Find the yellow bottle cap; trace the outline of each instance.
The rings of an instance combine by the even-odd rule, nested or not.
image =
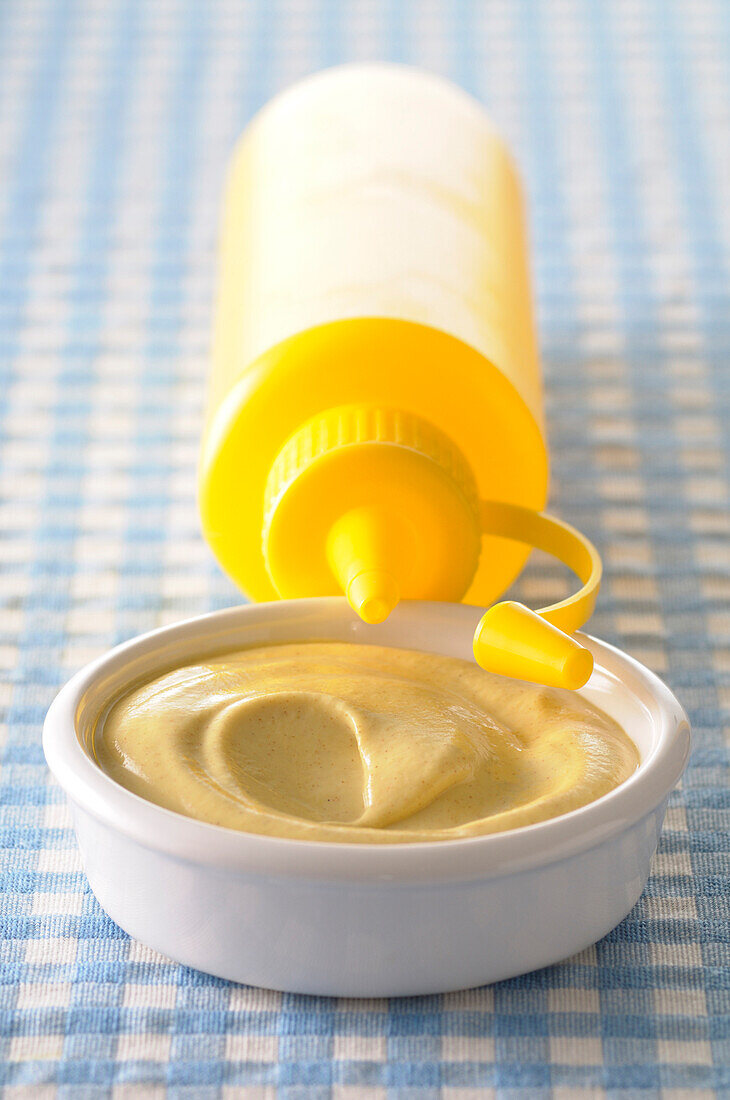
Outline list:
[[[401,599],[462,600],[477,568],[483,532],[525,543],[555,554],[578,573],[585,585],[574,597],[535,613],[517,603],[498,603],[485,613],[474,636],[474,655],[480,666],[504,675],[569,688],[581,687],[592,673],[592,656],[570,634],[583,624],[592,611],[600,581],[600,559],[591,544],[575,529],[543,514],[507,504],[479,501],[475,480],[467,460],[449,438],[426,421],[402,411],[360,406],[333,408],[305,423],[287,442],[275,460],[268,478],[264,507],[263,552],[270,579],[281,598],[344,593],[356,613],[367,623],[382,623]]]
[[[358,406],[331,409],[305,423],[287,442],[275,460],[268,479],[264,506],[263,551],[270,579],[281,597],[345,594],[355,610],[367,621],[382,621],[400,599],[460,600],[469,586],[478,562],[481,538],[478,496],[471,469],[457,447],[440,431],[419,418],[400,411]]]

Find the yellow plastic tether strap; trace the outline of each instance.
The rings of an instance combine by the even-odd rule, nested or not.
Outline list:
[[[483,615],[475,631],[473,645],[475,660],[486,670],[514,678],[570,689],[582,687],[590,677],[593,667],[593,655],[570,635],[585,623],[594,609],[602,574],[601,560],[593,544],[572,526],[546,514],[499,502],[480,502],[483,533],[524,543],[553,555],[577,574],[583,585],[572,597],[534,611],[517,602],[505,601],[494,605]]]

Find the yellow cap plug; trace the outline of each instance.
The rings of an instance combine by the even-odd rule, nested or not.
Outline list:
[[[600,585],[602,570],[600,557],[590,541],[572,526],[545,514],[498,502],[481,502],[482,525],[489,533],[531,545],[557,557],[577,574],[584,583],[577,593],[558,603],[533,611],[518,603],[507,601],[495,605],[486,611],[477,626],[473,641],[474,656],[479,666],[498,674],[573,690],[582,687],[589,679],[593,669],[593,656],[570,635],[581,627],[593,611]]]
[[[575,640],[520,603],[505,601],[491,607],[480,620],[474,636],[473,647],[475,659],[480,666],[492,672],[510,677],[573,690],[583,686],[590,677],[593,669],[593,654]]]

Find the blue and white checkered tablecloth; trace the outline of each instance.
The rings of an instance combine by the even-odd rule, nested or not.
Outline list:
[[[8,1098],[337,1098],[581,1098],[730,1097],[730,978],[728,728],[730,701],[730,445],[730,2],[722,0],[8,0],[0,2],[0,659],[1,1095]],[[604,552],[608,575],[592,630],[625,648],[665,677],[692,714],[697,744],[682,790],[674,795],[648,889],[630,916],[605,940],[561,965],[489,988],[427,999],[353,1002],[285,995],[224,983],[175,964],[128,938],[101,912],[84,879],[63,798],[46,773],[40,739],[44,712],[61,683],[86,660],[134,633],[237,600],[201,542],[195,506],[195,464],[206,368],[220,187],[227,153],[247,118],[274,91],[314,69],[343,60],[380,58],[412,62],[453,77],[487,105],[519,155],[529,192],[554,471],[552,506],[592,534]],[[561,592],[562,576],[539,566],[521,584],[523,597],[546,600]]]

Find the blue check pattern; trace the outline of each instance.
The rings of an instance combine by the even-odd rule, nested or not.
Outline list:
[[[730,704],[729,406],[730,314],[730,4],[722,0],[96,0],[3,0],[0,4],[0,537],[0,1093],[15,1100],[154,1097],[312,1100],[636,1097],[730,1097],[730,977],[728,732]],[[44,714],[57,689],[83,662],[135,633],[238,600],[201,543],[195,506],[195,466],[206,370],[220,189],[227,154],[246,120],[273,92],[310,71],[346,59],[392,59],[428,67],[455,79],[487,105],[518,155],[527,182],[554,471],[552,506],[592,535],[603,551],[608,575],[592,629],[664,675],[691,713],[697,745],[681,790],[674,794],[648,889],[629,917],[602,942],[560,965],[488,988],[433,998],[356,1002],[285,995],[225,983],[177,965],[125,936],[100,910],[83,876],[66,807],[44,766],[40,735]],[[566,578],[538,560],[519,584],[522,598],[546,601],[562,594]]]

